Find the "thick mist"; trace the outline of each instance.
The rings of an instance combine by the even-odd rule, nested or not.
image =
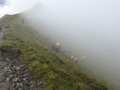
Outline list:
[[[40,0],[40,3],[26,13],[23,14],[23,17],[27,20],[42,33],[47,37],[52,40],[56,43],[59,42],[62,48],[78,58],[80,64],[86,68],[90,70],[95,74],[100,77],[112,84],[116,85],[118,88],[120,85],[120,34],[120,7],[119,5],[120,1],[118,0]],[[83,56],[87,57],[85,59],[81,61],[81,59],[82,55]]]

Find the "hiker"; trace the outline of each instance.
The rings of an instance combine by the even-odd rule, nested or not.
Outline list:
[[[59,52],[61,51],[61,48],[59,43],[56,43],[56,45],[53,45],[52,48],[54,51]]]
[[[76,58],[74,58],[74,62],[77,63],[78,61],[78,59]]]
[[[72,59],[75,57],[71,56],[69,57]]]
[[[59,49],[54,45],[53,44],[52,48],[54,51],[59,52]]]
[[[58,43],[55,45],[60,46],[60,44]]]
[[[61,49],[60,44],[58,43],[56,44],[57,48],[59,48],[60,51]]]
[[[78,59],[76,57],[72,56],[70,56],[70,58],[73,62],[77,63],[78,61]]]

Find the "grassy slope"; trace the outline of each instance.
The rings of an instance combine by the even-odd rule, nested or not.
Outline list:
[[[19,15],[15,15],[11,16],[9,15],[5,15],[0,21],[0,26],[4,26],[6,30],[5,30],[4,34],[5,42],[0,46],[12,46],[13,48],[21,51],[20,60],[28,64],[30,70],[30,74],[33,75],[34,78],[39,79],[45,79],[46,83],[46,90],[108,90],[108,88],[102,83],[91,77],[80,70],[79,68],[75,67],[78,64],[72,64],[72,62],[68,58],[64,56],[59,53],[54,52],[51,48],[49,48],[40,36],[37,31],[33,30],[28,26],[21,23],[21,19]]]

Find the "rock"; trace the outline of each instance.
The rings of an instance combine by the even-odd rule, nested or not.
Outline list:
[[[24,81],[28,80],[27,79],[27,77],[23,78]]]
[[[27,73],[28,71],[29,70],[24,70],[24,73]]]
[[[9,75],[11,79],[13,76],[13,75]]]
[[[29,74],[24,74],[24,77],[27,77],[28,75]]]
[[[4,70],[6,73],[9,69],[9,67],[5,67]]]
[[[6,77],[0,77],[0,82],[2,82],[5,78]]]
[[[19,87],[20,87],[20,83],[17,83],[16,86]]]
[[[13,83],[12,85],[13,89],[15,87],[15,83]]]
[[[10,79],[8,76],[6,79],[7,82],[11,80]]]
[[[37,86],[43,85],[43,83],[44,82],[41,81],[37,82]]]
[[[20,65],[20,69],[21,68],[25,67],[25,65]]]
[[[23,83],[20,83],[20,86],[23,87]]]
[[[17,90],[25,90],[21,88],[20,88]]]
[[[11,60],[9,58],[5,58],[7,59],[5,60],[9,62]]]
[[[12,82],[17,82],[18,80],[18,78],[14,78]]]
[[[19,69],[20,71],[20,67],[16,67],[17,72]]]

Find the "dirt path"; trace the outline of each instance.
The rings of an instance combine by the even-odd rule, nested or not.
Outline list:
[[[21,62],[20,62],[18,58],[15,57],[16,52],[15,54],[12,50],[11,52],[11,47],[5,47],[1,49],[0,56],[0,90],[44,90],[45,88],[45,83],[44,79],[39,80],[35,80],[27,73],[29,72],[27,66]],[[1,30],[0,35],[0,44],[2,41],[2,33],[3,33]]]

